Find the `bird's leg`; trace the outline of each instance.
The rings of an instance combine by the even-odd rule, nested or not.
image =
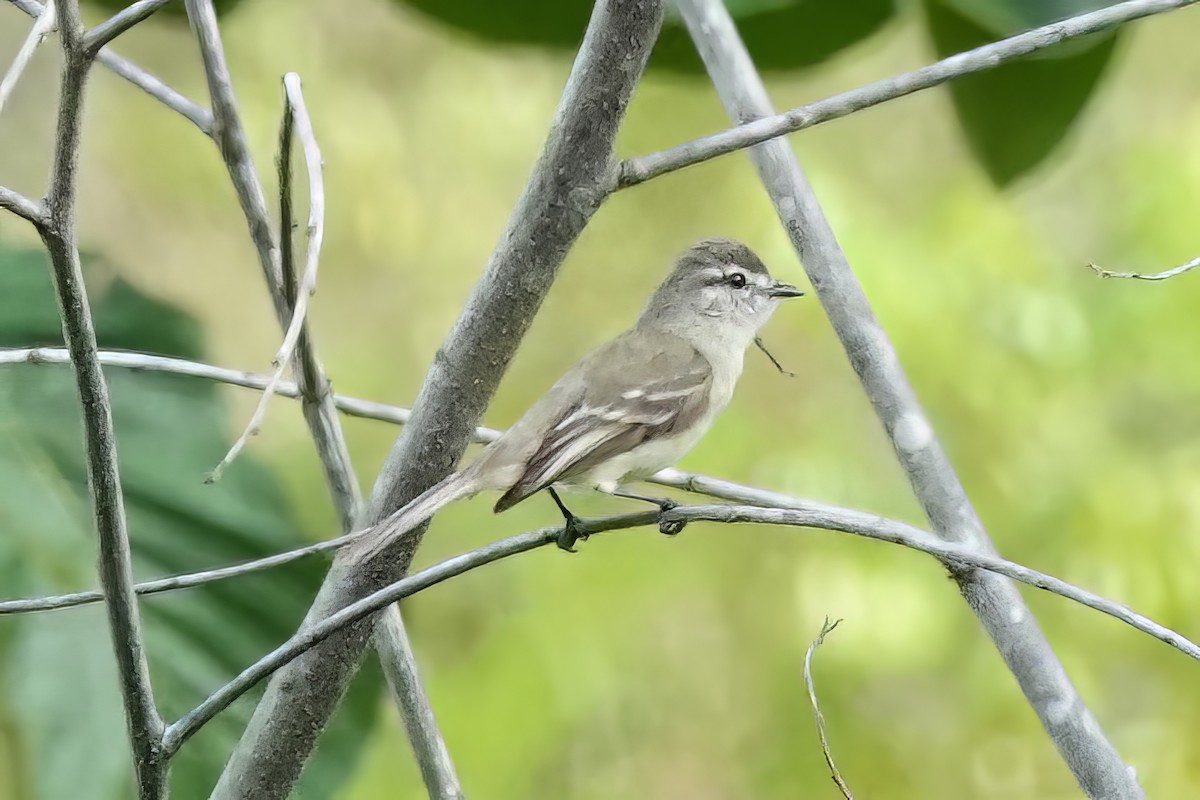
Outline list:
[[[681,532],[686,525],[686,521],[678,520],[668,520],[662,519],[661,515],[665,514],[679,505],[676,501],[666,498],[658,498],[640,494],[629,491],[623,487],[619,486],[609,493],[615,496],[651,503],[659,507],[660,511],[659,529],[661,533],[673,536]]]
[[[562,530],[559,534],[556,543],[559,548],[568,552],[576,552],[573,544],[580,539],[586,540],[590,536],[584,528],[581,519],[575,515],[568,509],[552,486],[548,486],[547,490],[564,517],[565,522]]]

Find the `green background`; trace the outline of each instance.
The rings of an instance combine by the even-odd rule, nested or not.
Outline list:
[[[1100,281],[1084,265],[1154,272],[1196,256],[1195,202],[1200,191],[1199,16],[1184,10],[1130,28],[1078,124],[1036,172],[1026,172],[1020,149],[985,161],[987,141],[945,89],[898,101],[795,136],[791,141],[987,528],[1005,556],[1090,588],[1196,638],[1200,541],[1200,376],[1194,274],[1159,284]],[[845,619],[816,657],[815,673],[835,755],[850,786],[862,797],[1074,798],[1080,793],[985,636],[937,563],[915,553],[820,531],[694,524],[677,540],[639,531],[590,540],[575,557],[545,550],[470,573],[407,602],[406,615],[429,690],[468,794],[477,798],[833,798],[800,674],[803,652],[826,615]],[[493,245],[535,158],[570,63],[565,51],[489,44],[394,3],[252,0],[223,19],[223,33],[252,149],[271,193],[281,73],[299,71],[325,158],[328,225],[312,328],[338,391],[407,404]],[[89,84],[79,204],[81,245],[100,258],[88,271],[98,298],[117,280],[194,318],[196,345],[212,363],[264,371],[280,339],[236,200],[214,147],[187,122],[101,69]],[[735,235],[751,244],[780,278],[804,277],[746,158],[735,154],[615,195],[576,245],[484,422],[505,426],[584,350],[625,327],[675,251],[703,235]],[[797,379],[786,379],[753,352],[734,404],[681,467],[923,523],[903,476],[819,306],[811,296],[779,311],[764,336]],[[92,796],[123,797],[124,731],[96,609],[0,621],[0,799],[59,797],[45,783],[64,763],[109,780]],[[1198,665],[1159,642],[1057,597],[1025,594],[1080,691],[1151,797],[1185,797],[1200,789]],[[331,535],[337,526],[298,407],[279,399],[229,488],[200,486],[224,442],[199,447],[171,473],[184,500],[222,491],[250,498],[235,527],[265,550]],[[86,506],[77,501],[35,515],[25,493],[0,494],[0,539],[26,542],[0,569],[4,595],[92,585]],[[780,109],[928,62],[936,49],[918,10],[906,4],[879,32],[805,73],[771,72],[767,86]],[[617,145],[622,156],[657,150],[728,124],[706,82],[659,68],[640,87]],[[56,85],[54,48],[42,50],[0,119],[0,183],[37,197],[47,172]],[[379,691],[376,712],[355,718],[366,745],[334,796],[343,800],[422,796],[396,711]],[[321,569],[238,580],[247,596],[284,596],[251,642],[201,624],[195,652],[237,653],[228,671],[278,642],[303,613]],[[484,496],[441,513],[417,559],[422,564],[557,518],[551,502],[536,498],[497,518]],[[118,49],[194,99],[206,96],[187,27],[156,20],[121,38]],[[65,441],[78,424],[62,404],[6,411],[5,456],[17,433]],[[384,423],[345,420],[351,453],[367,487],[396,433]],[[234,437],[254,407],[253,393],[212,387],[203,423]],[[151,635],[152,655],[187,667],[192,701],[215,686],[221,671]],[[182,533],[167,559],[138,561],[141,575],[203,564]],[[7,63],[27,27],[22,15],[0,7],[0,63]],[[66,373],[49,367],[0,367],[0,399],[39,374]],[[39,246],[24,221],[0,216],[0,238],[8,249]],[[998,103],[1015,140],[1049,94],[1026,109]],[[155,522],[131,515],[133,541],[153,542]],[[585,514],[627,507],[615,499],[577,499]],[[210,615],[220,613],[211,587],[189,591]],[[140,435],[117,416],[122,444]],[[163,666],[152,675],[165,692],[173,674]],[[153,440],[166,452],[176,445],[169,429]],[[115,390],[131,377],[110,369]],[[17,646],[33,635],[44,649]]]

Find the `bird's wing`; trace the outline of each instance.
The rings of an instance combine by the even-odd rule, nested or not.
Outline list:
[[[571,479],[616,456],[629,451],[653,437],[664,437],[686,429],[702,416],[709,403],[712,375],[709,363],[691,344],[671,334],[641,331],[635,336],[618,337],[579,365],[577,373],[564,376],[564,381],[578,387],[544,431],[540,444],[525,462],[523,474],[499,500],[494,509],[501,512],[554,482]]]

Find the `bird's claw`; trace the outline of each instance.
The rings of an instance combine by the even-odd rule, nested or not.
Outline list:
[[[567,518],[555,541],[558,548],[567,552],[573,553],[578,552],[574,546],[577,541],[588,539],[590,534],[584,529],[579,518],[572,516]]]
[[[673,500],[665,499],[659,503],[660,511],[660,517],[658,526],[660,533],[671,536],[677,535],[683,530],[687,523],[686,520],[670,520],[666,519],[662,516],[680,505]]]

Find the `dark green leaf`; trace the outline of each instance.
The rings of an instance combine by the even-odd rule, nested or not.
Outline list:
[[[727,0],[727,4],[759,69],[780,70],[811,66],[877,31],[894,13],[894,0]],[[529,44],[574,50],[581,41],[593,4],[587,0],[512,0],[501,7],[489,0],[397,0],[438,20],[487,41],[510,44]],[[675,15],[669,15],[650,61],[650,67],[702,75],[703,69],[683,25]]]
[[[1115,31],[1060,45],[1028,58],[954,80],[949,85],[954,108],[973,152],[996,185],[1005,186],[1039,164],[1059,145],[1087,103],[1112,56],[1119,35]],[[925,0],[929,30],[939,58],[983,45],[1013,31],[998,34],[958,11],[957,5],[968,0]]]
[[[136,573],[139,578],[190,571],[285,550],[303,543],[274,478],[262,465],[243,455],[216,485],[204,485],[203,478],[227,448],[230,424],[214,385],[186,377],[108,369]],[[38,798],[128,798],[130,765],[111,649],[102,608],[96,606],[0,620],[0,664],[9,714],[18,722]],[[87,494],[78,406],[70,369],[55,365],[0,366],[0,530],[0,570],[5,596],[50,593],[95,586],[95,546]],[[172,720],[288,636],[300,623],[327,565],[312,559],[265,573],[142,601],[153,685],[163,715]],[[101,346],[201,357],[203,349],[198,326],[188,317],[88,263],[88,277]],[[0,249],[0,346],[62,343],[44,256],[34,251]],[[303,797],[329,797],[354,765],[359,747],[372,728],[381,682],[375,666],[355,686],[304,775]],[[172,766],[172,798],[205,798],[247,720],[256,698],[247,698],[217,718],[184,747]]]

